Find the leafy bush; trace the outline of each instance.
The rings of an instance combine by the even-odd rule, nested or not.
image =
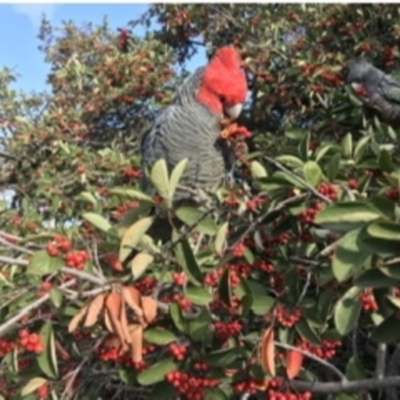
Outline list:
[[[3,197],[0,216],[0,345],[1,365],[0,392],[4,399],[109,399],[228,399],[247,394],[272,399],[346,399],[397,398],[400,325],[400,290],[399,155],[396,131],[366,110],[344,81],[346,64],[357,55],[367,55],[376,66],[391,74],[399,59],[399,7],[394,4],[346,5],[154,5],[136,24],[155,25],[142,40],[125,30],[111,33],[107,25],[82,29],[67,23],[58,32],[44,20],[40,34],[45,59],[51,65],[50,92],[29,94],[12,91],[13,74],[5,68],[0,74],[1,186]],[[190,206],[173,207],[170,202],[184,163],[171,172],[159,161],[150,173],[159,193],[155,199],[140,191],[138,138],[159,109],[170,102],[185,72],[178,72],[202,44],[210,51],[231,42],[241,50],[251,92],[232,139],[237,155],[235,183],[217,190],[210,209]],[[168,219],[148,210],[163,209]]]

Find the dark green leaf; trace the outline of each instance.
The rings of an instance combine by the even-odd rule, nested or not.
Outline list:
[[[375,329],[372,334],[372,337],[379,342],[386,343],[392,343],[400,338],[400,322],[396,315],[392,315],[386,319],[379,325]]]
[[[194,304],[207,306],[213,300],[213,296],[212,295],[207,289],[201,287],[197,287],[189,286],[186,289],[186,295]]]
[[[196,208],[187,206],[183,206],[176,210],[176,216],[183,222],[189,226],[192,226],[196,224],[196,228],[193,230],[209,235],[216,235],[218,228],[214,220],[209,216],[204,217],[204,212]],[[197,223],[200,219],[201,221]]]
[[[165,359],[154,364],[147,369],[142,372],[138,374],[137,379],[139,383],[144,386],[148,386],[165,380],[167,373],[177,369],[178,365],[172,358],[168,358],[170,359]]]
[[[190,282],[196,286],[201,286],[203,278],[202,273],[199,267],[196,259],[190,246],[190,245],[186,239],[182,239],[175,247],[175,252],[176,258],[179,264],[185,272]]]

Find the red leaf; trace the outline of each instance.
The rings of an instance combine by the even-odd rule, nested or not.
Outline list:
[[[297,376],[301,369],[303,361],[303,354],[301,353],[297,350],[289,350],[287,351],[286,364],[286,372],[289,379],[293,379]]]

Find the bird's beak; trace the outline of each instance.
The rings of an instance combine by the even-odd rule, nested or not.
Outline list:
[[[226,114],[230,119],[234,120],[238,118],[241,112],[243,107],[242,103],[238,103],[231,106],[227,106],[224,110]]]
[[[352,85],[351,86],[356,92],[362,89],[362,85],[354,82],[350,84]]]

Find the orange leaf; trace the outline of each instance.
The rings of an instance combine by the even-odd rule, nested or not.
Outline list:
[[[140,293],[137,289],[132,286],[126,286],[122,287],[122,295],[124,299],[129,306],[135,313],[137,317],[141,320],[143,319],[143,312],[141,308],[140,307],[141,294]]]
[[[106,302],[106,311],[110,320],[112,328],[114,333],[116,333],[119,337],[124,350],[128,349],[127,348],[125,340],[125,336],[122,328],[120,320],[122,303],[122,298],[120,294],[113,290],[107,297]]]
[[[144,317],[146,322],[150,323],[156,318],[157,314],[157,303],[152,297],[148,296],[143,296],[141,300]]]
[[[70,333],[74,331],[78,326],[85,316],[88,310],[88,305],[86,305],[80,309],[71,320],[69,323],[68,328],[68,332]]]
[[[106,309],[104,313],[104,322],[107,329],[110,333],[115,333],[111,321],[108,310]]]
[[[120,320],[121,324],[122,332],[124,336],[126,344],[127,343],[131,343],[131,336],[129,330],[127,318],[126,313],[126,308],[124,299],[122,298],[121,316]]]
[[[293,379],[297,376],[301,369],[303,361],[303,354],[301,353],[297,350],[289,350],[287,351],[286,362],[286,372],[289,379]]]
[[[119,318],[121,310],[121,306],[122,300],[121,296],[118,292],[114,291],[112,291],[107,297],[105,304],[110,313],[110,316],[113,315],[117,318]]]
[[[265,371],[269,373],[271,376],[275,376],[275,354],[274,335],[273,326],[266,329],[262,337],[260,345],[260,352],[259,356],[260,358],[261,364]]]
[[[140,362],[142,361],[142,357],[143,335],[143,328],[141,324],[131,324],[129,327],[130,332],[131,336],[131,353],[132,361],[135,362]]]
[[[99,315],[103,308],[106,295],[106,293],[100,293],[90,302],[84,324],[85,327],[89,327],[93,325],[97,322],[98,318]]]

